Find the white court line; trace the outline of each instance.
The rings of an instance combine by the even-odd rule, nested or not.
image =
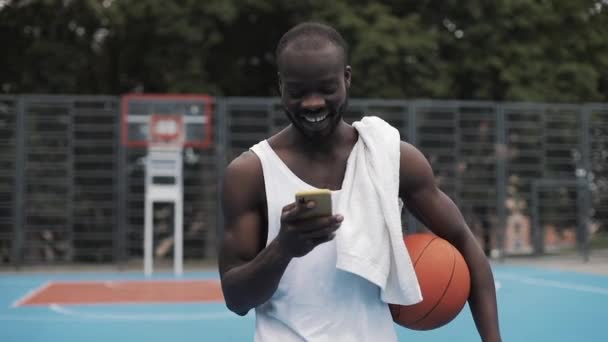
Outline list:
[[[126,319],[121,315],[106,314],[114,317],[97,318],[93,317],[81,317],[79,313],[72,312],[69,314],[61,313],[61,316],[46,316],[42,315],[38,316],[34,316],[29,314],[27,316],[15,315],[0,315],[0,321],[35,322],[70,322],[91,320],[120,321],[126,321],[133,322],[138,320],[134,319]],[[186,315],[181,314],[182,318],[177,315],[164,315],[165,317],[160,316],[155,319],[149,317],[138,319],[141,321],[193,321],[197,320],[201,321],[206,320],[231,319],[242,319],[242,317],[226,312],[218,312],[214,313],[209,313],[204,316],[199,314],[192,314],[185,318]],[[252,319],[254,314],[247,314],[246,318]],[[130,314],[134,316],[136,314]]]
[[[31,286],[32,284],[36,284],[40,282],[38,281],[14,281],[10,280],[12,281],[0,281],[0,287],[18,287]]]
[[[592,286],[574,283],[557,281],[540,278],[521,276],[513,274],[505,273],[500,272],[496,274],[496,277],[510,280],[514,280],[520,282],[532,285],[557,288],[569,290],[599,294],[608,295],[608,288],[602,287]]]
[[[146,313],[122,313],[84,312],[75,310],[56,304],[49,305],[49,309],[54,312],[66,316],[73,317],[79,319],[104,320],[119,321],[182,321],[205,320],[212,320],[234,318],[238,318],[233,312],[223,311],[191,314],[175,313],[154,314]]]
[[[0,322],[5,321],[31,322],[74,322],[73,318],[64,316],[60,317],[40,316],[35,316],[27,315],[29,316],[11,315],[0,315]]]
[[[22,305],[23,303],[32,298],[36,295],[40,293],[49,287],[53,284],[53,281],[47,281],[42,285],[29,291],[22,297],[13,302],[11,308],[16,308]]]

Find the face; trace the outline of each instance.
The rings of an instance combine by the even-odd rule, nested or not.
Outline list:
[[[344,59],[340,50],[332,44],[327,44],[324,48],[300,50],[292,49],[288,46],[282,53],[280,57],[279,78],[279,85],[283,105],[287,115],[295,128],[306,137],[312,139],[322,139],[330,136],[341,121],[343,112],[346,108],[347,100],[347,94],[351,79],[351,67],[344,65]]]

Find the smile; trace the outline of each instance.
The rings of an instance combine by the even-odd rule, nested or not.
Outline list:
[[[322,121],[326,119],[329,115],[329,113],[325,113],[323,114],[317,114],[316,116],[310,115],[302,115],[301,117],[306,121],[310,123],[317,123]]]

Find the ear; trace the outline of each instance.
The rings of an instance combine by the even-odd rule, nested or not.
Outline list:
[[[346,89],[349,89],[351,85],[352,73],[352,69],[350,65],[348,65],[345,67],[344,74],[344,78]]]
[[[283,86],[280,72],[277,72],[277,82],[279,94],[281,97],[283,94]]]

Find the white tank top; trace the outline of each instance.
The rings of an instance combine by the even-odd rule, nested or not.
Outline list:
[[[387,304],[380,300],[380,288],[363,278],[336,268],[336,246],[335,240],[318,246],[305,256],[292,259],[279,283],[277,290],[269,300],[256,308],[256,321],[255,342],[279,341],[283,342],[300,341],[328,342],[373,341],[389,342],[397,340],[391,315]],[[280,229],[280,217],[282,208],[293,201],[297,191],[316,189],[295,175],[264,140],[251,148],[261,161],[265,182],[268,216],[268,233],[267,244],[274,240]],[[340,200],[340,190],[332,192],[332,204],[335,212]],[[340,213],[347,217],[349,213]]]

